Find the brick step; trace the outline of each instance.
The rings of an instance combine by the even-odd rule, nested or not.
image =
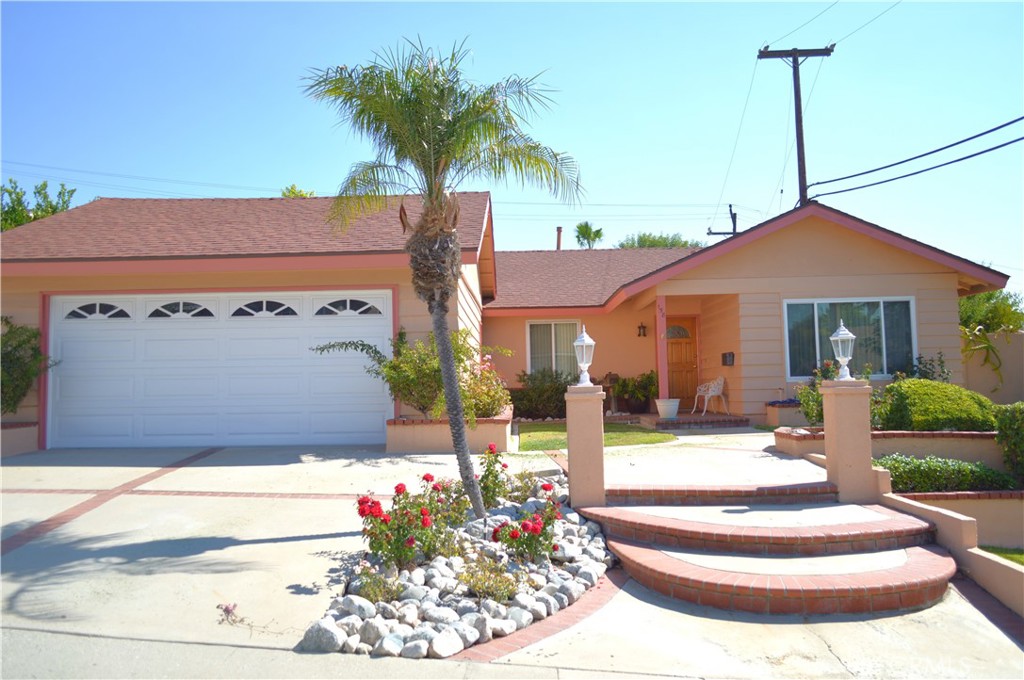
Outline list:
[[[606,504],[621,506],[648,505],[731,505],[821,503],[838,502],[838,491],[835,485],[828,482],[814,482],[798,484],[773,486],[742,485],[729,487],[717,486],[626,485],[618,486],[614,485],[606,488]]]
[[[656,414],[643,414],[639,416],[639,424],[644,428],[659,430],[674,430],[736,428],[745,428],[750,426],[749,419],[744,417],[710,413],[703,416],[699,414],[682,413],[675,418],[661,418]]]
[[[695,563],[709,556],[678,551],[667,552],[648,544],[609,538],[608,546],[621,561],[628,574],[642,585],[672,598],[721,609],[766,614],[796,614],[871,613],[921,609],[932,605],[941,599],[956,569],[954,561],[944,550],[935,546],[918,546],[857,557],[878,560],[879,569],[837,573],[815,573],[819,567],[825,572],[825,560],[845,559],[837,556],[800,558],[717,556],[719,568]],[[739,570],[721,568],[723,560],[734,560]],[[757,569],[750,569],[751,561],[756,561]],[[905,561],[899,553],[905,551]]]
[[[745,525],[708,522],[686,517],[686,508],[679,508],[670,516],[651,514],[658,508],[644,506],[576,508],[579,513],[601,525],[606,536],[636,542],[650,543],[667,548],[678,548],[726,553],[803,556],[873,552],[928,544],[934,541],[934,526],[927,522],[877,505],[853,506],[829,505],[801,506],[798,511],[813,522],[815,514],[837,518],[847,515],[858,521],[844,523],[779,526],[779,505],[757,505],[734,510],[744,516]],[[734,508],[724,508],[723,519]],[[781,513],[790,512],[787,506]],[[701,516],[691,510],[690,515]]]

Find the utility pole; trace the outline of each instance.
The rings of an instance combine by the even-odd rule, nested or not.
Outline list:
[[[758,52],[758,59],[778,58],[790,60],[793,76],[796,136],[799,189],[799,205],[807,204],[807,184],[803,132],[802,109],[799,69],[801,58],[816,57],[828,57],[834,52],[835,43],[825,48],[813,49],[769,50],[767,45]]]

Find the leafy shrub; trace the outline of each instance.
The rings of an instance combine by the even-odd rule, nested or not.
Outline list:
[[[504,522],[493,530],[491,540],[502,543],[506,549],[518,558],[536,561],[543,555],[548,555],[556,548],[552,541],[554,521],[561,518],[560,503],[548,497],[542,512],[524,516],[518,523]],[[549,497],[553,489],[553,485],[545,482],[542,486],[542,493]]]
[[[612,388],[614,393],[617,397],[639,401],[647,401],[658,396],[658,379],[656,371],[652,371],[638,375],[634,378],[627,377],[619,379]]]
[[[831,360],[825,360],[820,367],[813,369],[812,377],[807,385],[798,387],[796,400],[799,405],[799,409],[812,427],[824,423],[823,399],[819,389],[823,381],[837,379],[840,369],[838,363]],[[871,404],[871,424],[874,428],[878,425],[877,410],[880,400],[880,396],[877,390],[872,393]],[[865,364],[858,379],[869,381],[872,371],[871,364]]]
[[[991,468],[979,462],[974,463],[931,456],[921,459],[910,457],[900,454],[892,454],[876,459],[875,464],[890,471],[893,490],[898,493],[913,492],[977,491],[1016,489],[1015,481],[1011,476]]]
[[[481,556],[478,560],[467,563],[465,570],[458,579],[480,598],[492,599],[500,603],[506,602],[516,594],[518,587],[518,581],[515,576],[507,572],[503,565],[485,556]]]
[[[577,378],[569,374],[545,368],[530,373],[520,372],[517,377],[522,387],[512,391],[512,401],[516,415],[525,418],[564,418],[566,413],[565,396],[568,386],[576,382]]]
[[[375,346],[362,340],[332,342],[316,346],[311,349],[321,354],[333,351],[357,351],[366,355],[372,363],[366,369],[368,373],[384,381],[393,399],[399,400],[421,412],[425,416],[439,417],[445,412],[444,391],[440,363],[433,334],[425,342],[420,340],[410,345],[404,330],[400,330],[392,342],[392,357],[388,357]],[[485,418],[497,416],[512,401],[506,386],[491,362],[491,353],[511,354],[509,350],[501,348],[477,348],[472,345],[468,330],[462,329],[452,333],[452,346],[459,377],[460,388],[465,416],[473,423],[477,417]]]
[[[995,406],[997,428],[996,441],[1003,448],[1005,468],[1021,482],[1024,483],[1024,402],[1018,402],[1014,404]]]
[[[369,568],[364,568],[358,575],[361,583],[358,594],[372,602],[390,602],[398,599],[408,586],[396,579],[388,578],[382,574]]]
[[[995,429],[994,407],[991,401],[984,396],[956,385],[922,379],[905,379],[888,385],[884,390],[885,406],[881,414],[881,428],[888,430],[937,431],[942,430],[967,431],[991,431]]]
[[[494,508],[498,506],[498,499],[507,497],[510,483],[507,471],[508,465],[503,462],[495,444],[490,442],[487,451],[483,454],[482,461],[483,470],[479,477],[479,484],[483,501],[485,508]]]
[[[0,336],[0,362],[2,362],[2,375],[0,375],[0,389],[3,413],[14,413],[31,388],[35,379],[53,365],[48,362],[40,347],[40,330],[14,323],[6,315],[2,319],[2,336]]]

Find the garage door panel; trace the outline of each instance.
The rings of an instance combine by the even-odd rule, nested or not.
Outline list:
[[[91,404],[99,400],[131,400],[134,396],[135,379],[130,375],[101,376],[89,375],[55,375],[51,381],[52,388],[59,399],[83,402],[87,404]]]
[[[226,356],[227,360],[246,359],[260,359],[271,360],[275,359],[294,360],[302,346],[298,337],[290,336],[283,336],[279,335],[274,337],[231,337],[227,339],[226,348]]]
[[[174,377],[162,376],[141,376],[142,392],[145,397],[153,399],[187,399],[191,401],[200,400],[216,401],[219,397],[219,382],[217,377],[206,374],[182,374]]]
[[[302,398],[304,392],[303,388],[304,380],[297,375],[293,374],[268,374],[248,376],[230,376],[227,380],[227,396],[234,400],[264,399],[268,397],[284,399]]]
[[[189,361],[206,361],[215,360],[220,357],[220,341],[215,338],[192,338],[179,336],[172,339],[148,338],[143,340],[142,360],[146,362]]]
[[[383,382],[365,373],[369,360],[357,351],[317,355],[309,347],[338,339],[361,339],[389,351],[392,326],[390,293],[385,291],[322,292],[280,294],[270,293],[244,294],[245,301],[278,300],[293,308],[295,315],[230,317],[242,297],[236,294],[197,293],[184,295],[92,296],[56,296],[51,305],[50,355],[62,360],[50,375],[48,440],[51,446],[160,446],[294,444],[359,444],[384,443],[385,421],[393,412],[393,404]],[[318,300],[358,299],[373,304],[380,314],[352,313],[361,303],[337,304],[343,313],[317,316]],[[214,316],[188,317],[177,302],[188,297],[189,309],[209,309]],[[131,312],[131,318],[99,318],[115,305]],[[65,318],[74,309],[94,316]],[[146,315],[170,303],[170,307],[153,317]]]
[[[212,438],[217,435],[219,423],[219,417],[208,412],[199,412],[193,410],[168,411],[158,414],[148,414],[140,416],[142,436],[148,438],[160,437],[165,438],[197,437]]]
[[[77,441],[84,445],[103,445],[120,441],[127,443],[134,438],[133,426],[134,422],[133,416],[125,414],[93,413],[87,414],[62,416],[55,424],[55,430],[61,440]]]
[[[136,348],[135,342],[130,338],[84,336],[62,338],[56,352],[50,354],[60,361],[69,363],[78,362],[97,362],[128,363],[134,361]]]

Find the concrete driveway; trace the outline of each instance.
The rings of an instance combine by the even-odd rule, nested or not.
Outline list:
[[[915,677],[914,656],[932,652],[935,674],[953,677],[1020,677],[1024,662],[1020,648],[957,592],[932,610],[859,625],[823,616],[815,633],[794,620],[712,614],[653,595],[632,583],[610,587],[600,604],[551,625],[551,637],[501,656],[475,647],[497,664],[460,660],[420,662],[336,655],[301,655],[290,652],[309,623],[322,615],[329,601],[329,581],[342,556],[362,549],[355,499],[367,490],[387,496],[399,480],[411,485],[427,471],[438,477],[457,477],[456,459],[450,454],[387,456],[375,449],[304,447],[48,451],[2,459],[2,677],[503,677],[560,678],[605,676],[750,677]],[[608,465],[629,467],[693,457],[695,440],[637,452],[630,462],[628,452],[615,452]],[[723,439],[716,454],[727,468],[748,467],[723,455],[740,456],[745,448],[765,466],[773,463],[760,450],[759,437]],[[871,656],[873,666],[854,661],[895,635],[901,653],[888,665]],[[513,469],[553,470],[552,462],[540,453],[508,457]],[[225,623],[218,605],[236,604],[241,623]],[[928,643],[942,629],[942,640],[957,640],[962,649]],[[624,625],[624,620],[654,623],[655,627]]]

